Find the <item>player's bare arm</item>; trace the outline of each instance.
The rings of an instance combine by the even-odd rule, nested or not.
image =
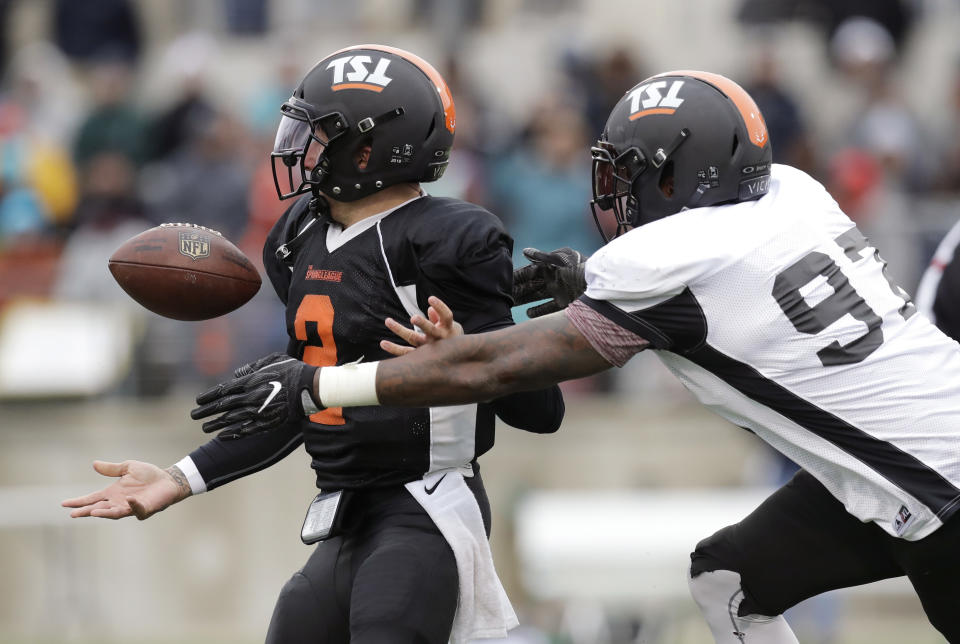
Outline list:
[[[376,394],[381,405],[422,406],[442,404],[456,404],[493,399],[512,392],[542,388],[561,381],[588,376],[611,367],[563,313],[559,312],[494,332],[452,338],[425,346],[403,357],[380,362],[376,377]]]
[[[92,466],[100,474],[118,479],[104,489],[80,497],[64,500],[62,506],[73,508],[70,517],[94,517],[116,519],[133,516],[143,520],[191,495],[191,488],[184,473],[175,465],[164,469],[152,464],[138,461],[126,461],[119,463],[95,461]]]
[[[514,392],[540,389],[559,382],[595,374],[613,366],[590,343],[562,311],[488,333],[460,336],[429,343],[406,355],[379,362],[319,368],[288,358],[267,364],[256,371],[221,384],[197,397],[198,407],[190,412],[195,420],[220,415],[203,424],[204,431],[222,430],[237,438],[275,429],[324,407],[377,405],[411,407],[461,404],[491,400]]]

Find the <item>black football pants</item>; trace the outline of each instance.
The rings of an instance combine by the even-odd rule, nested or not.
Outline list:
[[[692,555],[691,575],[716,570],[731,570],[740,574],[744,599],[739,608],[740,616],[752,614],[776,616],[805,599],[828,591],[906,575],[914,586],[929,620],[951,642],[960,642],[960,515],[955,515],[932,534],[918,541],[908,541],[891,536],[874,523],[863,523],[851,514],[810,474],[802,470],[741,522],[724,528],[700,543]]]
[[[352,497],[344,519],[343,534],[317,544],[306,565],[285,584],[277,601],[266,638],[268,644],[447,644],[458,600],[458,575],[452,550],[422,507],[403,487],[367,492],[358,492]],[[480,503],[486,523],[489,519],[489,507],[478,475],[467,481]]]

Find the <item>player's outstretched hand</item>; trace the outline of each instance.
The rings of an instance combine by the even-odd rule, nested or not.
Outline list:
[[[571,248],[566,247],[547,252],[532,248],[525,248],[522,253],[532,263],[513,271],[513,297],[515,306],[545,299],[551,300],[526,310],[528,317],[533,318],[558,311],[566,307],[586,290],[584,266],[589,257]]]
[[[190,488],[179,469],[174,466],[165,470],[146,462],[128,460],[121,463],[94,461],[93,467],[101,475],[118,478],[115,482],[101,490],[83,496],[62,501],[61,506],[73,508],[70,517],[97,517],[115,519],[131,516],[143,520],[190,495]]]
[[[394,355],[399,356],[414,351],[417,347],[451,337],[463,335],[464,331],[461,325],[455,321],[451,309],[441,300],[435,296],[430,296],[428,300],[429,306],[427,313],[428,319],[419,314],[411,317],[410,322],[414,328],[408,328],[391,318],[385,319],[385,325],[394,333],[409,344],[409,346],[400,345],[390,341],[384,340],[380,342],[381,348]]]
[[[202,424],[203,432],[219,431],[218,436],[225,439],[234,439],[280,428],[299,421],[322,408],[313,396],[313,379],[317,368],[283,354],[274,353],[239,368],[234,372],[234,378],[200,394],[196,400],[198,407],[192,410],[190,416],[195,420],[220,415]]]

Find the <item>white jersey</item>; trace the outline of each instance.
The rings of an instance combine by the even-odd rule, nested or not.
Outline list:
[[[796,169],[774,164],[769,193],[757,201],[683,211],[623,234],[591,257],[586,266],[587,290],[580,302],[651,343],[659,357],[703,403],[738,426],[748,428],[815,476],[859,520],[875,522],[892,535],[915,541],[933,532],[957,509],[960,498],[960,348],[917,312],[904,291],[887,280],[881,258],[819,183]]]

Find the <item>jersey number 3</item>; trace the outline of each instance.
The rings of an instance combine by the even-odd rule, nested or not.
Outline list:
[[[874,311],[854,288],[833,259],[824,253],[814,250],[776,276],[772,293],[781,309],[796,329],[803,334],[816,335],[847,314],[866,324],[866,333],[845,345],[835,340],[816,353],[824,366],[851,364],[861,362],[883,344],[882,318]],[[860,253],[869,246],[866,238],[854,226],[833,240],[843,249],[846,256],[855,262],[864,258]],[[813,306],[808,305],[801,290],[820,276],[824,277],[835,292]],[[886,272],[886,264],[875,250],[872,258],[883,265],[883,274],[895,295],[905,300],[899,312],[904,319],[909,318],[916,310],[905,291],[891,281]]]
[[[334,309],[329,295],[308,294],[304,297],[297,310],[295,321],[295,334],[297,339],[306,343],[302,359],[307,364],[323,367],[337,365],[337,351],[333,331]],[[337,407],[325,409],[310,416],[311,422],[327,425],[345,425],[342,408]]]

